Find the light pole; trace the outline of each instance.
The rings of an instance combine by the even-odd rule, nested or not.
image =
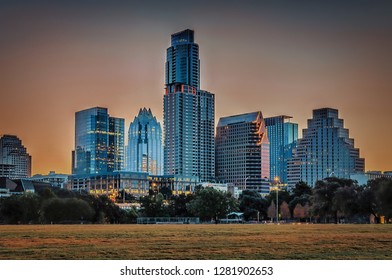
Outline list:
[[[276,195],[276,220],[278,225],[279,221],[279,210],[278,212],[279,208],[278,200],[279,184],[279,178],[277,175],[274,179]]]
[[[245,191],[247,188],[247,180],[251,177],[249,176],[245,178]]]

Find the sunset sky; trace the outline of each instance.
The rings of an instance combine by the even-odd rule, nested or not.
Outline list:
[[[62,1],[0,0],[0,134],[16,134],[23,142],[33,159],[33,174],[40,173],[45,174],[52,170],[61,173],[71,173],[71,152],[74,147],[74,115],[76,111],[97,106],[107,107],[111,116],[126,118],[126,133],[129,125],[141,107],[150,108],[162,124],[163,113],[164,69],[165,57],[171,34],[189,28],[195,30],[195,40],[200,46],[201,76],[201,88],[216,94],[216,123],[219,117],[261,110],[265,117],[283,114],[292,116],[302,131],[315,108],[330,107],[339,109],[340,115],[365,160],[366,170],[392,170],[392,1],[322,1],[263,1],[128,1],[110,0]]]

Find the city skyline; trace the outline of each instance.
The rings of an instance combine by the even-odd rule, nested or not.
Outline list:
[[[0,134],[13,134],[19,137],[33,158],[32,174],[41,173],[46,174],[51,170],[61,173],[71,173],[71,155],[74,139],[74,113],[92,107],[107,107],[115,117],[126,118],[126,128],[141,107],[151,107],[160,123],[163,119],[163,106],[165,49],[169,44],[169,35],[187,28],[195,30],[197,42],[201,45],[201,86],[216,94],[215,122],[221,117],[261,110],[264,116],[290,115],[299,126],[300,138],[313,109],[327,107],[337,108],[366,162],[366,170],[392,170],[392,148],[389,144],[392,140],[392,133],[388,128],[392,115],[388,105],[392,103],[392,83],[389,79],[392,68],[390,52],[392,45],[392,20],[388,16],[392,10],[391,4],[363,2],[331,3],[327,4],[287,5],[247,1],[239,5],[227,0],[222,8],[218,1],[210,3],[184,4],[178,7],[175,18],[168,4],[157,2],[149,5],[140,3],[122,4],[116,0],[109,4],[98,1],[93,7],[72,1],[56,5],[43,2],[37,6],[26,1],[25,5],[0,3],[0,92],[2,107],[0,114]],[[193,14],[183,12],[192,8]]]

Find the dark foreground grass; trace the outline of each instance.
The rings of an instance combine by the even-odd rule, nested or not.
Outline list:
[[[246,225],[234,225],[28,225],[12,226],[6,225],[0,226],[0,259],[178,259],[182,260],[187,259],[392,259],[392,225],[313,225],[309,224],[289,225],[258,224]]]

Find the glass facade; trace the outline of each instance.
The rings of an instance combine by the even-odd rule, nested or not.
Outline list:
[[[194,43],[194,31],[188,29],[183,31],[176,33],[171,36],[171,46],[167,50],[166,73],[166,84],[183,83],[181,84],[189,85],[198,89],[200,88],[200,71],[199,48],[198,44]]]
[[[124,166],[124,119],[110,117],[106,108],[95,107],[81,111],[75,113],[75,149],[73,152],[73,167],[72,165],[73,174],[99,174],[103,172],[108,172],[116,170],[122,170]]]
[[[130,125],[128,135],[128,147],[127,170],[134,172],[147,172],[152,175],[163,175],[163,157],[162,134],[161,125],[153,115],[150,109],[144,108],[140,110],[138,115]]]
[[[257,189],[264,184],[270,173],[269,158],[269,144],[268,135],[264,120],[261,112],[256,112],[220,118],[217,128],[215,154],[216,152],[216,178],[218,182],[230,183],[243,189]],[[269,192],[269,188],[266,188],[265,192]]]
[[[27,149],[23,145],[21,140],[17,136],[11,135],[4,135],[0,137],[0,177],[2,176],[6,177],[10,179],[18,179],[27,178],[31,177],[31,168],[32,160],[31,156],[27,153]]]
[[[365,160],[359,157],[359,149],[354,147],[354,139],[349,138],[349,130],[344,127],[343,119],[338,119],[338,110],[329,108],[321,108],[313,111],[313,118],[308,120],[308,128],[303,130],[303,138],[298,140],[297,146],[293,150],[293,155],[288,164],[288,181],[289,185],[294,185],[301,180],[313,186],[317,180],[321,180],[327,177],[331,177],[350,178],[350,175],[364,171]]]
[[[265,118],[265,122],[267,127],[269,141],[270,143],[270,178],[273,179],[278,177],[281,183],[287,183],[287,167],[288,161],[292,156],[292,150],[295,146],[296,142],[298,138],[298,124],[289,122],[291,118],[290,116],[280,116]]]
[[[166,86],[164,100],[164,174],[171,175],[185,176],[191,178],[197,178],[203,182],[212,181],[215,177],[214,133],[215,129],[215,98],[213,93],[199,89],[200,80],[198,45],[194,43],[194,32],[188,29],[172,35],[171,39],[172,45],[167,50],[166,73]]]

